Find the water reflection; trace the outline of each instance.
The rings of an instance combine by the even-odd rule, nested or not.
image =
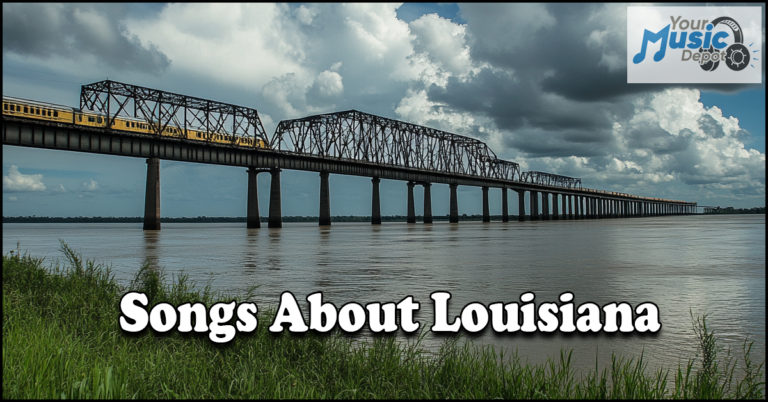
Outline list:
[[[144,242],[143,253],[144,258],[143,261],[149,263],[150,268],[157,269],[159,268],[160,253],[159,252],[159,240],[161,235],[161,231],[152,230],[148,231],[143,231],[143,238]]]

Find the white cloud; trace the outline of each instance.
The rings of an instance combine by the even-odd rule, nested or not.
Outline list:
[[[86,191],[88,192],[95,191],[100,188],[97,181],[96,181],[92,179],[88,179],[90,180],[81,184],[80,189],[82,191]]]
[[[432,62],[454,75],[466,74],[470,69],[472,65],[468,47],[465,40],[465,26],[453,23],[449,20],[440,17],[436,14],[427,14],[409,24],[415,51],[426,53]]]
[[[43,174],[38,174],[26,175],[19,172],[17,165],[11,165],[9,169],[8,174],[3,176],[3,190],[7,192],[28,192],[45,191],[46,187],[42,182]]]
[[[337,95],[342,93],[344,89],[341,76],[337,72],[326,70],[317,76],[314,84],[322,95],[329,96]]]

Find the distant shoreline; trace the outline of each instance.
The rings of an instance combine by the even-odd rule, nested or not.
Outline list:
[[[31,216],[9,217],[3,216],[3,223],[143,223],[143,217],[45,217]],[[201,216],[197,217],[182,217],[178,218],[164,217],[160,218],[162,223],[209,223],[246,222],[246,217],[210,217]],[[371,222],[371,216],[331,216],[331,222]],[[282,222],[319,222],[319,216],[283,216]],[[382,222],[406,222],[408,217],[401,215],[381,216]],[[482,221],[482,215],[463,215],[458,217],[460,221]],[[449,221],[449,216],[433,216],[433,221]],[[501,215],[492,215],[491,220],[501,221]],[[510,222],[518,219],[517,215],[509,215]],[[261,216],[261,222],[268,223],[268,217]],[[422,222],[422,215],[416,215],[417,222]]]
[[[3,223],[143,223],[143,217],[53,217],[25,216],[11,217],[3,216]],[[197,217],[181,217],[177,218],[167,217],[161,217],[161,223],[211,223],[246,222],[246,217],[213,217],[199,216]],[[716,212],[709,212],[704,215],[749,214],[765,214],[765,207],[757,207],[749,209],[735,209],[730,207],[721,209]],[[370,222],[371,216],[331,216],[331,222]],[[319,222],[319,216],[283,216],[282,222]],[[396,215],[392,216],[381,216],[382,222],[406,222],[408,218],[404,215]],[[483,217],[479,214],[471,215],[459,215],[459,221],[482,221]],[[449,215],[432,217],[434,221],[449,221]],[[491,221],[501,221],[501,215],[491,215]],[[509,215],[509,221],[518,221],[518,215]],[[261,216],[261,222],[268,223],[268,216]],[[423,217],[417,214],[416,221],[421,222]]]

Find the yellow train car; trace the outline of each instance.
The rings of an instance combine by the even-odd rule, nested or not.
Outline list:
[[[106,128],[109,119],[105,115],[91,112],[83,112],[78,109],[63,106],[3,96],[3,115],[66,123],[97,128]],[[182,138],[195,141],[201,141],[255,148],[269,149],[268,144],[261,139],[228,135],[219,133],[210,133],[203,130],[185,129],[175,126],[167,125],[160,135],[164,136]],[[146,134],[155,134],[155,127],[143,120],[121,117],[117,117],[112,121],[110,129]]]
[[[73,109],[63,106],[32,101],[3,96],[3,114],[10,116],[39,119],[64,123],[73,123]]]

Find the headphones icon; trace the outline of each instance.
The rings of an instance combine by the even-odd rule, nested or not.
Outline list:
[[[750,53],[747,47],[743,45],[743,32],[739,24],[733,19],[729,17],[721,17],[712,21],[713,28],[721,23],[730,27],[734,37],[734,44],[730,45],[726,50],[726,56],[724,61],[729,68],[734,71],[741,71],[749,65],[750,59]],[[719,65],[720,61],[709,61],[699,66],[706,71],[715,71]],[[714,47],[710,45],[709,49],[699,48],[700,53],[704,52],[715,53]]]

